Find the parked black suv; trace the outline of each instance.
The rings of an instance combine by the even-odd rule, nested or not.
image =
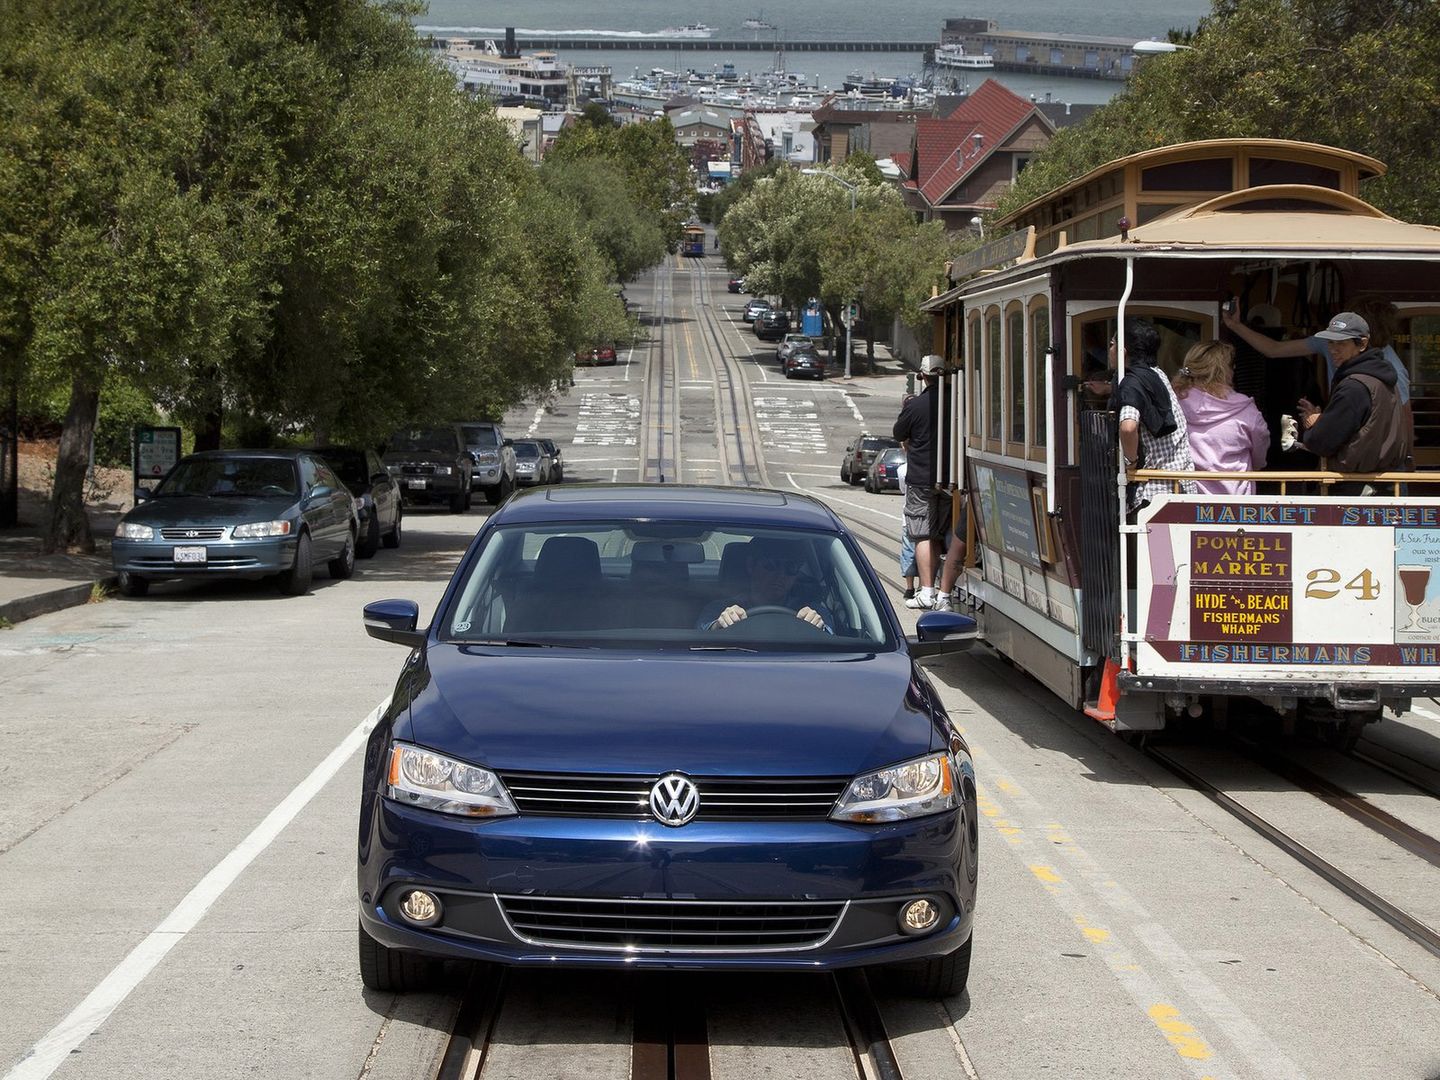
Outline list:
[[[760,315],[754,322],[754,329],[757,337],[761,340],[780,341],[791,330],[791,322],[789,316],[785,311],[772,309]]]
[[[465,443],[474,463],[471,484],[472,490],[482,490],[491,505],[496,505],[513,492],[516,482],[516,460],[511,440],[505,437],[499,423],[495,421],[460,422]]]
[[[470,507],[473,460],[464,443],[460,427],[456,423],[403,429],[397,432],[388,440],[383,460],[387,469],[400,486],[404,503],[426,505],[436,502],[447,502],[452,513],[462,513]]]

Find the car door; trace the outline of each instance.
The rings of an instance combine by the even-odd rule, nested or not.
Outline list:
[[[310,532],[312,556],[316,560],[332,558],[342,550],[345,536],[348,532],[348,520],[342,518],[337,494],[342,491],[348,496],[348,491],[322,461],[309,455],[302,455],[300,459],[303,497],[302,512]],[[328,494],[318,494],[321,488],[329,488]]]

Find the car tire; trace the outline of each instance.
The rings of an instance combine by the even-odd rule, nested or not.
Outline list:
[[[344,545],[340,554],[327,562],[327,569],[332,580],[344,580],[353,576],[355,571],[357,550],[354,533],[348,533]]]
[[[310,534],[302,532],[297,541],[295,557],[290,569],[280,575],[280,588],[283,594],[294,596],[303,595],[309,592],[313,571],[311,556]]]
[[[381,537],[377,510],[369,519],[364,538],[357,547],[355,553],[358,558],[368,559],[373,557],[379,549],[381,542]]]
[[[121,571],[117,576],[117,586],[122,595],[128,597],[143,597],[148,594],[150,585],[149,580],[126,571]]]
[[[840,473],[840,477],[843,482],[848,484],[850,481],[850,474],[848,462],[841,465]]]
[[[893,965],[886,969],[892,986],[906,996],[929,998],[941,998],[957,996],[965,990],[970,969],[973,934],[960,948],[947,955]]]
[[[361,925],[358,929],[358,958],[362,983],[367,989],[394,993],[429,989],[438,982],[443,963],[434,958],[413,952],[389,948],[372,938]]]
[[[402,526],[403,512],[401,507],[397,505],[395,523],[391,531],[382,537],[382,543],[388,549],[396,549],[400,547],[402,536]]]

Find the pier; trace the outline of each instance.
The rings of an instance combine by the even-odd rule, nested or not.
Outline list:
[[[787,52],[843,52],[924,53],[935,48],[935,41],[881,41],[871,42],[810,40],[790,41],[755,39],[722,40],[711,38],[623,38],[610,36],[593,38],[566,35],[545,37],[516,37],[517,48],[530,51],[591,50],[729,52],[773,52],[779,50]]]

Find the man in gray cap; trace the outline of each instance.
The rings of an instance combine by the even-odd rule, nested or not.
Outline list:
[[[916,563],[921,587],[914,597],[905,601],[907,608],[930,609],[937,605],[935,582],[936,551],[932,540],[939,535],[944,523],[944,506],[948,504],[948,498],[934,489],[937,438],[939,377],[945,366],[943,358],[935,353],[922,358],[919,371],[925,388],[904,405],[893,427],[893,436],[906,450],[906,486],[903,510],[905,528],[915,547]]]
[[[1346,311],[1332,318],[1326,329],[1314,335],[1325,342],[1336,369],[1329,402],[1323,410],[1303,398],[1298,404],[1300,445],[1329,461],[1328,466],[1338,472],[1357,473],[1392,471],[1408,468],[1412,448],[1408,424],[1404,423],[1395,370],[1380,348],[1370,348],[1370,329],[1366,321],[1355,313]],[[1337,493],[1363,493],[1363,485],[1337,486]]]

